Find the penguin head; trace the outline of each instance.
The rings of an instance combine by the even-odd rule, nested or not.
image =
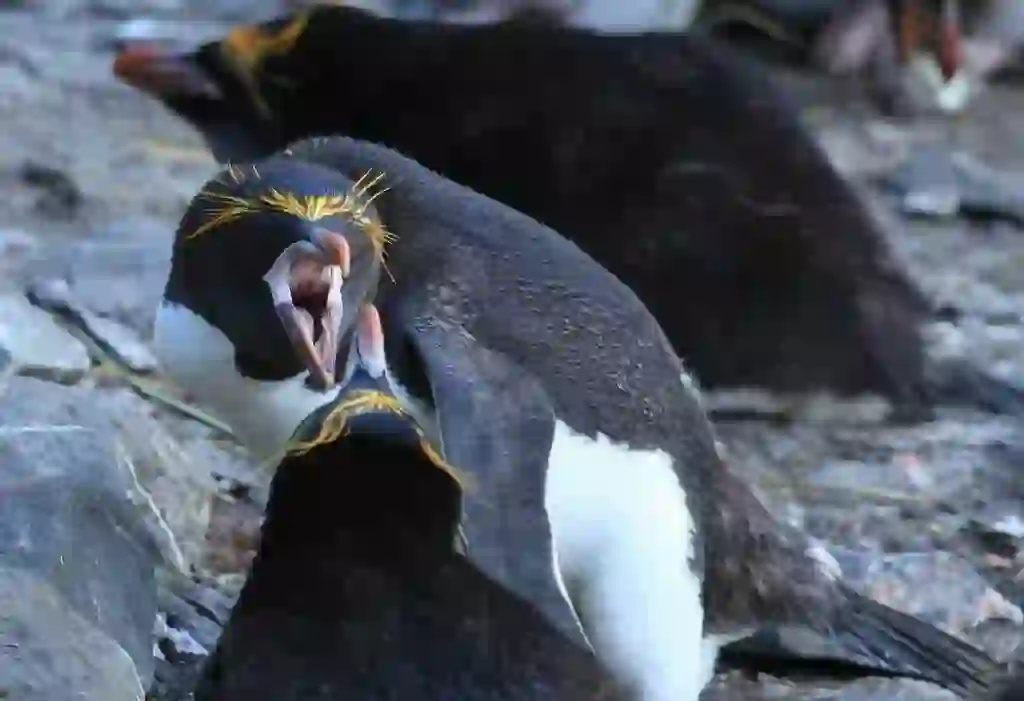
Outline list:
[[[356,363],[351,375],[331,401],[315,410],[298,426],[274,474],[263,536],[292,553],[312,547],[315,559],[322,559],[322,543],[342,538],[352,548],[369,550],[373,559],[404,560],[422,554],[446,554],[456,545],[461,514],[462,478],[432,446],[422,428],[391,391],[387,377],[373,372],[363,363]]]
[[[318,115],[325,111],[316,108],[324,100],[344,100],[348,114],[358,110],[361,90],[372,89],[376,45],[371,30],[381,19],[366,10],[332,4],[323,4],[264,22],[236,26],[221,39],[197,45],[161,45],[139,42],[125,46],[113,61],[112,72],[118,80],[160,101],[163,105],[192,124],[202,134],[216,159],[221,162],[263,158],[302,137],[336,132],[330,125],[317,124]],[[336,75],[335,89],[326,94],[313,85],[322,75]],[[359,65],[347,65],[346,56],[360,57]],[[348,91],[343,87],[354,82],[358,86]],[[365,62],[370,69],[359,68]]]
[[[331,400],[316,409],[297,428],[286,450],[288,456],[304,455],[316,451],[334,451],[348,439],[356,435],[368,442],[379,440],[406,448],[415,461],[447,473],[456,486],[461,484],[461,479],[432,446],[424,430],[393,392],[388,377],[375,371],[361,358],[354,362],[348,377]]]
[[[183,353],[191,353],[191,371],[183,380],[202,395],[203,386],[218,382],[218,373],[234,373],[252,382],[276,383],[301,377],[312,392],[331,388],[348,365],[361,308],[372,301],[378,289],[385,247],[390,238],[372,202],[376,180],[371,173],[356,181],[328,168],[296,159],[287,151],[253,164],[230,166],[206,183],[187,208],[178,226],[163,303],[156,322],[156,350],[173,376]],[[230,359],[209,348],[205,355],[174,320],[186,315],[213,328],[216,338],[230,344]],[[212,365],[196,372],[197,361]],[[233,367],[212,367],[228,361]]]

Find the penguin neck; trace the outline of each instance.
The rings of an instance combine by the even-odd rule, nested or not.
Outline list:
[[[275,475],[261,533],[261,543],[241,597],[249,602],[319,611],[344,605],[344,592],[369,570],[402,580],[417,581],[428,577],[452,559],[461,500],[457,486],[416,447],[371,436],[351,435],[342,439],[342,444],[316,448],[305,455],[284,461]]]
[[[384,328],[386,376],[389,387],[404,407],[424,430],[436,450],[441,446],[440,432],[429,379],[421,358],[405,330],[396,324],[387,305],[393,290],[381,291],[380,297],[383,303],[380,307]]]

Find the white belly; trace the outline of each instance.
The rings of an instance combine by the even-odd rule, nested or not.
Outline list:
[[[332,393],[317,393],[303,385],[309,373],[304,372],[294,378],[275,382],[259,381],[243,377],[235,366],[233,345],[225,335],[186,307],[163,302],[157,312],[155,323],[154,349],[163,371],[207,411],[228,425],[247,449],[261,459],[270,459],[278,455],[301,421],[318,407],[330,401]]]
[[[695,701],[712,676],[717,645],[703,638],[702,580],[688,568],[695,551],[695,522],[668,454],[661,451],[637,451],[615,444],[602,434],[595,440],[577,433],[557,420],[547,474],[545,503],[552,530],[558,568],[596,654],[615,675],[632,687],[643,701]]]

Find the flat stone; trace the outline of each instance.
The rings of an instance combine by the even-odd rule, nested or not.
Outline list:
[[[45,312],[33,306],[21,296],[6,295],[0,297],[0,346],[9,354],[11,363],[17,367],[20,374],[32,376],[64,383],[74,383],[81,379],[91,366],[89,356],[83,344],[63,329]]]
[[[947,552],[889,554],[879,557],[877,553],[852,551],[835,547],[832,552],[843,566],[844,578],[863,594],[969,640],[973,640],[979,627],[990,622],[1010,622],[1018,626],[1024,624],[1024,612],[1000,594],[963,558]],[[1024,643],[1024,631],[1018,630],[1016,644]]]
[[[206,656],[215,646],[220,636],[222,625],[216,621],[211,620],[192,603],[171,593],[161,595],[160,602],[164,627],[157,632],[168,640],[179,653]]]
[[[153,316],[161,299],[169,268],[170,254],[169,238],[173,228],[154,234],[149,239],[126,241],[114,239],[107,241],[86,240],[64,246],[31,265],[25,275],[32,281],[31,288],[34,295],[41,281],[52,285],[54,280],[61,280],[71,289],[63,295],[79,308],[125,324],[146,337],[151,331]]]
[[[84,312],[81,317],[85,331],[128,368],[137,373],[153,373],[158,367],[158,362],[154,354],[136,332],[114,320],[98,316],[89,312]]]
[[[965,533],[974,536],[987,554],[1002,558],[1012,564],[1014,560],[1021,552],[1022,540],[1024,540],[1024,522],[1021,518],[1019,503],[1008,501],[996,504],[991,504],[977,514],[973,515],[964,529]],[[998,561],[993,560],[994,565]]]
[[[944,147],[928,147],[918,149],[899,167],[882,177],[882,182],[902,197],[902,209],[907,215],[942,217],[961,215],[989,218],[1002,218],[1019,224],[1024,222],[1024,199],[1018,194],[1022,178],[998,173],[962,153],[952,153]]]
[[[943,150],[931,148],[920,148],[911,154],[903,164],[883,178],[883,182],[901,195],[903,211],[907,214],[922,216],[951,217],[959,212],[961,203],[955,168],[948,154]]]
[[[12,280],[16,277],[16,273],[24,264],[38,256],[41,248],[38,239],[24,231],[17,229],[0,229],[0,273],[3,273],[4,280]]]
[[[136,670],[136,664],[123,646],[85,617],[45,578],[26,570],[0,566],[0,698],[16,701],[65,701],[72,698],[109,701],[143,701],[147,680]]]
[[[156,586],[153,570],[160,557],[152,535],[146,528],[145,510],[150,508],[126,461],[119,455],[113,433],[94,420],[98,413],[92,402],[82,401],[77,413],[54,411],[53,395],[72,394],[84,399],[87,393],[28,378],[12,378],[0,408],[0,463],[0,593],[38,588],[39,601],[27,598],[17,607],[0,603],[14,633],[24,632],[30,662],[10,673],[14,686],[25,685],[46,692],[32,698],[67,698],[70,690],[78,691],[78,664],[95,667],[115,647],[145,687],[153,671],[151,632],[156,612]],[[33,675],[45,675],[47,663],[51,680],[41,687]],[[87,698],[133,698],[137,696],[88,694]],[[67,657],[75,658],[70,668],[60,666]]]
[[[212,447],[200,453],[197,446],[184,445],[175,439],[156,417],[157,409],[130,391],[122,389],[102,390],[80,387],[65,388],[33,379],[11,378],[4,400],[0,404],[0,425],[18,426],[77,425],[89,428],[110,441],[118,459],[128,473],[132,498],[140,510],[167,566],[186,571],[202,557],[209,520],[209,502],[215,487],[208,471],[218,452]],[[65,462],[76,458],[73,448],[69,447]]]
[[[231,25],[221,22],[186,20],[178,20],[167,18],[137,17],[118,24],[110,34],[107,48],[120,49],[136,43],[159,44],[169,49],[180,48],[194,48],[197,44],[221,39],[231,29]]]
[[[66,322],[78,328],[97,344],[101,350],[134,372],[143,373],[155,372],[159,363],[147,345],[135,331],[112,319],[95,314],[76,302],[66,281],[61,279],[38,280],[30,286],[29,297],[36,304],[63,318]]]
[[[228,618],[236,598],[220,591],[213,581],[195,579],[165,572],[159,591],[159,606],[163,618],[157,622],[158,648],[159,653],[153,683],[149,690],[153,697],[162,701],[190,701],[190,694],[202,671],[206,656],[215,648],[225,622]]]
[[[216,487],[210,472],[221,458],[220,451],[202,442],[184,443],[176,439],[158,419],[156,409],[128,390],[115,390],[97,395],[96,401],[120,439],[139,482],[151,496],[154,505],[160,514],[165,535],[162,540],[166,561],[185,573],[202,561],[207,548],[207,534],[210,522],[211,499]]]

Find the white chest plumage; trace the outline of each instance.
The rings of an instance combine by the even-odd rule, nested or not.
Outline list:
[[[261,381],[241,376],[234,362],[235,348],[224,334],[186,307],[164,301],[158,309],[155,322],[154,349],[164,373],[192,395],[202,407],[227,424],[246,448],[260,459],[275,458],[301,422],[310,414],[333,398],[333,393],[320,393],[306,386],[308,371],[280,382]],[[422,426],[430,439],[437,443],[436,421],[430,411],[408,393],[386,367],[389,385],[396,396]]]
[[[545,500],[554,542],[556,564],[594,651],[617,677],[629,684],[643,701],[695,701],[712,676],[717,645],[703,636],[702,580],[688,567],[695,550],[695,523],[669,455],[662,451],[632,450],[599,434],[594,439],[578,433],[557,420],[546,479]]]
[[[278,382],[257,381],[241,375],[234,363],[235,348],[224,334],[186,307],[164,301],[158,309],[155,322],[154,349],[164,373],[193,396],[203,408],[230,426],[239,440],[261,460],[277,456],[300,422],[313,411],[330,400],[331,395],[315,392],[304,386],[308,373]]]

